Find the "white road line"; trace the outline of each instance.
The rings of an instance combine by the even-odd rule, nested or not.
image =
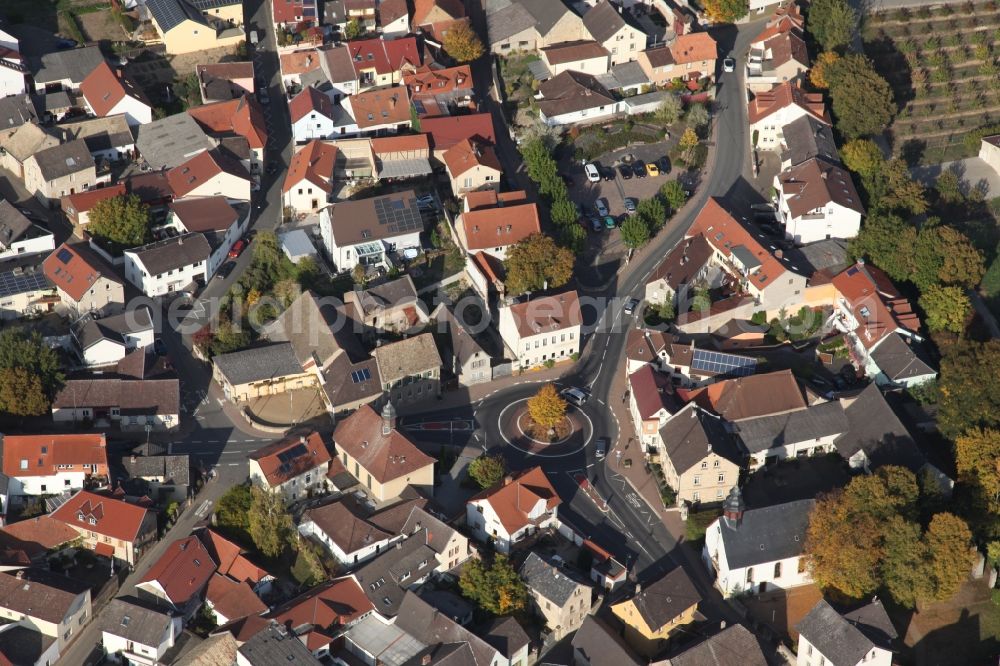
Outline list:
[[[229,463],[226,465],[231,466],[237,466],[240,464],[238,463]]]

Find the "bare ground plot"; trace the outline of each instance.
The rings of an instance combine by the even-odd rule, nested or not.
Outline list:
[[[744,598],[740,600],[746,607],[750,616],[755,622],[768,627],[779,637],[789,636],[793,645],[797,643],[798,636],[795,627],[823,596],[818,586],[811,584],[783,590],[778,590]]]
[[[931,605],[913,614],[906,629],[904,644],[913,651],[913,663],[917,666],[930,666],[940,664],[959,664],[986,663],[986,658],[995,657],[1000,651],[1000,608],[996,590],[989,590],[985,580],[968,581],[956,596],[947,601]],[[893,617],[894,625],[901,626],[897,617]]]
[[[119,24],[113,18],[110,10],[93,12],[77,15],[77,21],[87,41],[107,41],[111,42],[124,40],[128,37]]]
[[[236,60],[233,47],[222,47],[189,54],[169,55],[147,51],[131,60],[126,67],[126,72],[139,87],[154,101],[163,101],[165,86],[194,73],[197,65],[232,61]]]
[[[968,132],[1000,120],[1000,5],[991,0],[953,7],[875,13],[866,18],[863,34],[866,53],[872,58],[878,70],[892,86],[900,111],[890,131],[895,152],[903,156],[912,164],[934,164],[973,156],[979,147],[968,145],[963,141]]]

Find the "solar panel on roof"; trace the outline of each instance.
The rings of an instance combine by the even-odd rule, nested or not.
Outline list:
[[[8,271],[0,274],[0,297],[4,297],[44,289],[48,287],[48,282],[43,274],[40,270],[23,272],[19,274],[12,271]]]
[[[368,368],[364,368],[360,370],[352,371],[351,376],[353,383],[361,383],[370,379],[371,377],[370,372]]]
[[[59,260],[64,264],[68,264],[73,258],[73,254],[66,248],[60,248],[56,255]]]
[[[308,451],[304,444],[300,443],[290,449],[283,451],[278,454],[278,459],[282,464],[286,464],[304,455],[308,455]]]
[[[379,224],[385,226],[391,233],[403,233],[423,230],[422,218],[414,200],[410,201],[404,201],[396,199],[377,199],[374,205],[376,216]]]
[[[695,349],[691,364],[692,370],[696,370],[740,377],[754,374],[756,367],[756,359],[747,357],[699,349]]]

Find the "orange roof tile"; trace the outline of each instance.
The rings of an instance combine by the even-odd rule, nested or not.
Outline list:
[[[43,270],[47,278],[76,301],[80,300],[102,277],[120,285],[123,281],[116,275],[111,267],[83,243],[72,245],[63,243],[43,261]]]
[[[472,90],[473,86],[470,65],[464,65],[442,69],[433,69],[425,65],[414,72],[405,74],[403,78],[403,83],[409,90],[412,99],[417,99],[426,96],[452,92],[456,90]]]
[[[713,197],[708,199],[704,207],[686,233],[686,237],[692,237],[701,234],[718,251],[727,257],[731,257],[734,248],[741,246],[755,256],[761,266],[748,276],[748,280],[758,289],[762,289],[774,283],[777,278],[784,273],[785,269],[777,259],[755,239],[751,233],[736,220]]]
[[[257,461],[262,473],[273,488],[299,475],[330,462],[331,456],[320,434],[314,431],[307,436],[290,436],[268,445],[249,454],[248,458]]]
[[[232,133],[245,138],[252,149],[261,149],[265,147],[267,139],[266,125],[262,109],[256,99],[249,95],[244,95],[235,99],[212,103],[190,108],[187,113],[209,132],[215,134],[227,134]]]
[[[99,117],[105,117],[123,99],[128,95],[144,103],[144,97],[123,74],[120,69],[117,73],[103,60],[80,84],[80,90],[93,110],[95,115]]]
[[[419,27],[429,22],[435,22],[450,19],[454,20],[465,17],[466,13],[461,0],[414,0],[414,12],[412,20],[412,24]]]
[[[501,172],[502,168],[493,148],[486,144],[466,138],[453,146],[444,153],[442,158],[452,178],[455,178],[478,166],[483,166]]]
[[[410,122],[410,104],[405,87],[391,87],[393,88],[378,89],[352,95],[347,98],[351,108],[352,114],[358,127],[362,129],[384,125],[396,125]]]
[[[290,101],[288,105],[291,123],[294,123],[301,119],[311,112],[317,112],[328,118],[332,119],[334,114],[333,108],[333,104],[329,97],[312,86],[309,86],[303,90]]]
[[[58,474],[61,466],[70,465],[74,471],[81,471],[84,465],[92,465],[95,474],[107,474],[108,468],[106,437],[102,434],[54,434],[52,435],[7,435],[3,437],[3,470],[6,475],[12,477],[45,476]]]
[[[61,197],[61,209],[68,214],[76,214],[89,211],[97,202],[127,193],[124,183],[118,183],[116,184],[92,190],[88,190]]]
[[[11,537],[14,541],[37,546],[44,550],[53,549],[79,537],[79,533],[64,523],[54,519],[48,515],[42,515],[4,526],[0,531],[6,537]],[[12,539],[0,538],[0,543],[6,544]]]
[[[518,203],[527,203],[527,197],[526,192],[522,191],[497,192],[491,189],[487,190],[470,192],[464,195],[467,209],[471,211],[483,208],[487,208]]]
[[[283,76],[302,74],[320,69],[320,59],[318,54],[313,49],[303,50],[279,54],[280,65],[280,69]]]
[[[369,405],[365,405],[337,424],[333,435],[335,444],[338,450],[345,451],[381,484],[408,475],[435,463],[435,459],[422,452],[403,434],[393,427],[388,434],[384,434],[382,417]]]
[[[195,536],[189,536],[173,542],[142,578],[139,584],[154,582],[159,584],[167,598],[176,606],[184,605],[193,597],[199,594],[216,570],[216,564],[202,542]]]
[[[144,521],[150,512],[143,507],[87,491],[81,490],[50,514],[52,518],[85,532],[92,532],[133,543],[138,537]],[[152,527],[155,531],[155,520]]]
[[[413,135],[401,135],[372,138],[370,142],[373,151],[376,155],[394,152],[421,151],[429,151],[430,146],[427,134],[415,134]]]
[[[250,179],[242,165],[232,160],[223,157],[213,151],[203,151],[185,162],[167,171],[167,178],[175,197],[179,198],[187,195],[212,178],[224,172],[246,179]]]
[[[332,192],[332,181],[337,154],[337,147],[314,139],[292,156],[283,186],[283,192],[287,193],[300,182],[307,180],[327,193]]]
[[[521,241],[533,234],[540,233],[540,222],[536,203],[528,203],[517,205],[506,205],[502,207],[479,209],[463,213],[460,218],[464,232],[467,249],[473,251],[512,245]]]
[[[509,309],[520,336],[524,338],[547,332],[561,330],[582,324],[582,316],[578,294],[574,289],[563,293],[537,298],[510,306]]]
[[[719,381],[692,395],[699,405],[714,412],[729,421],[737,421],[750,418],[779,414],[806,409],[807,405],[802,391],[790,369],[775,372]]]
[[[683,64],[708,60],[711,61],[717,59],[717,48],[716,41],[706,32],[696,32],[678,36],[670,48],[671,53],[676,64]]]
[[[205,594],[206,601],[210,602],[215,611],[231,621],[254,615],[259,615],[266,612],[268,608],[254,592],[252,588],[245,582],[237,582],[216,572],[209,581]]]
[[[238,581],[246,581],[256,585],[265,579],[273,577],[270,573],[254,564],[243,555],[245,551],[236,544],[210,528],[206,528],[197,533],[210,553],[217,563],[219,573],[224,574]]]
[[[495,144],[495,137],[492,113],[477,113],[461,116],[451,116],[420,119],[421,130],[429,135],[434,151],[444,151],[465,138],[477,138],[491,144]]]
[[[527,516],[539,501],[544,501],[546,510],[549,511],[561,504],[561,500],[541,467],[533,467],[505,480],[499,485],[486,490],[471,498],[469,502],[485,501],[490,505],[509,534],[513,534],[533,521]]]
[[[325,629],[350,624],[374,610],[373,605],[355,579],[350,576],[345,576],[321,584],[280,606],[267,614],[267,618],[276,620],[288,629],[309,625],[315,628]]]
[[[822,94],[816,93],[808,93],[789,82],[785,82],[776,86],[769,91],[758,93],[749,105],[749,123],[752,125],[769,116],[775,112],[794,104],[825,123],[830,124],[830,119],[826,110]]]
[[[854,331],[859,340],[866,349],[871,349],[886,336],[899,328],[899,324],[885,302],[877,281],[871,269],[860,263],[851,266],[833,278],[831,282],[848,305],[858,325]]]

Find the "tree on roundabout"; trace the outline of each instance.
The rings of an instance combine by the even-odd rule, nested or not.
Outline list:
[[[557,435],[557,427],[564,426],[567,402],[561,397],[553,384],[544,384],[534,396],[528,399],[527,405],[528,411],[532,424],[546,433],[550,440]]]

